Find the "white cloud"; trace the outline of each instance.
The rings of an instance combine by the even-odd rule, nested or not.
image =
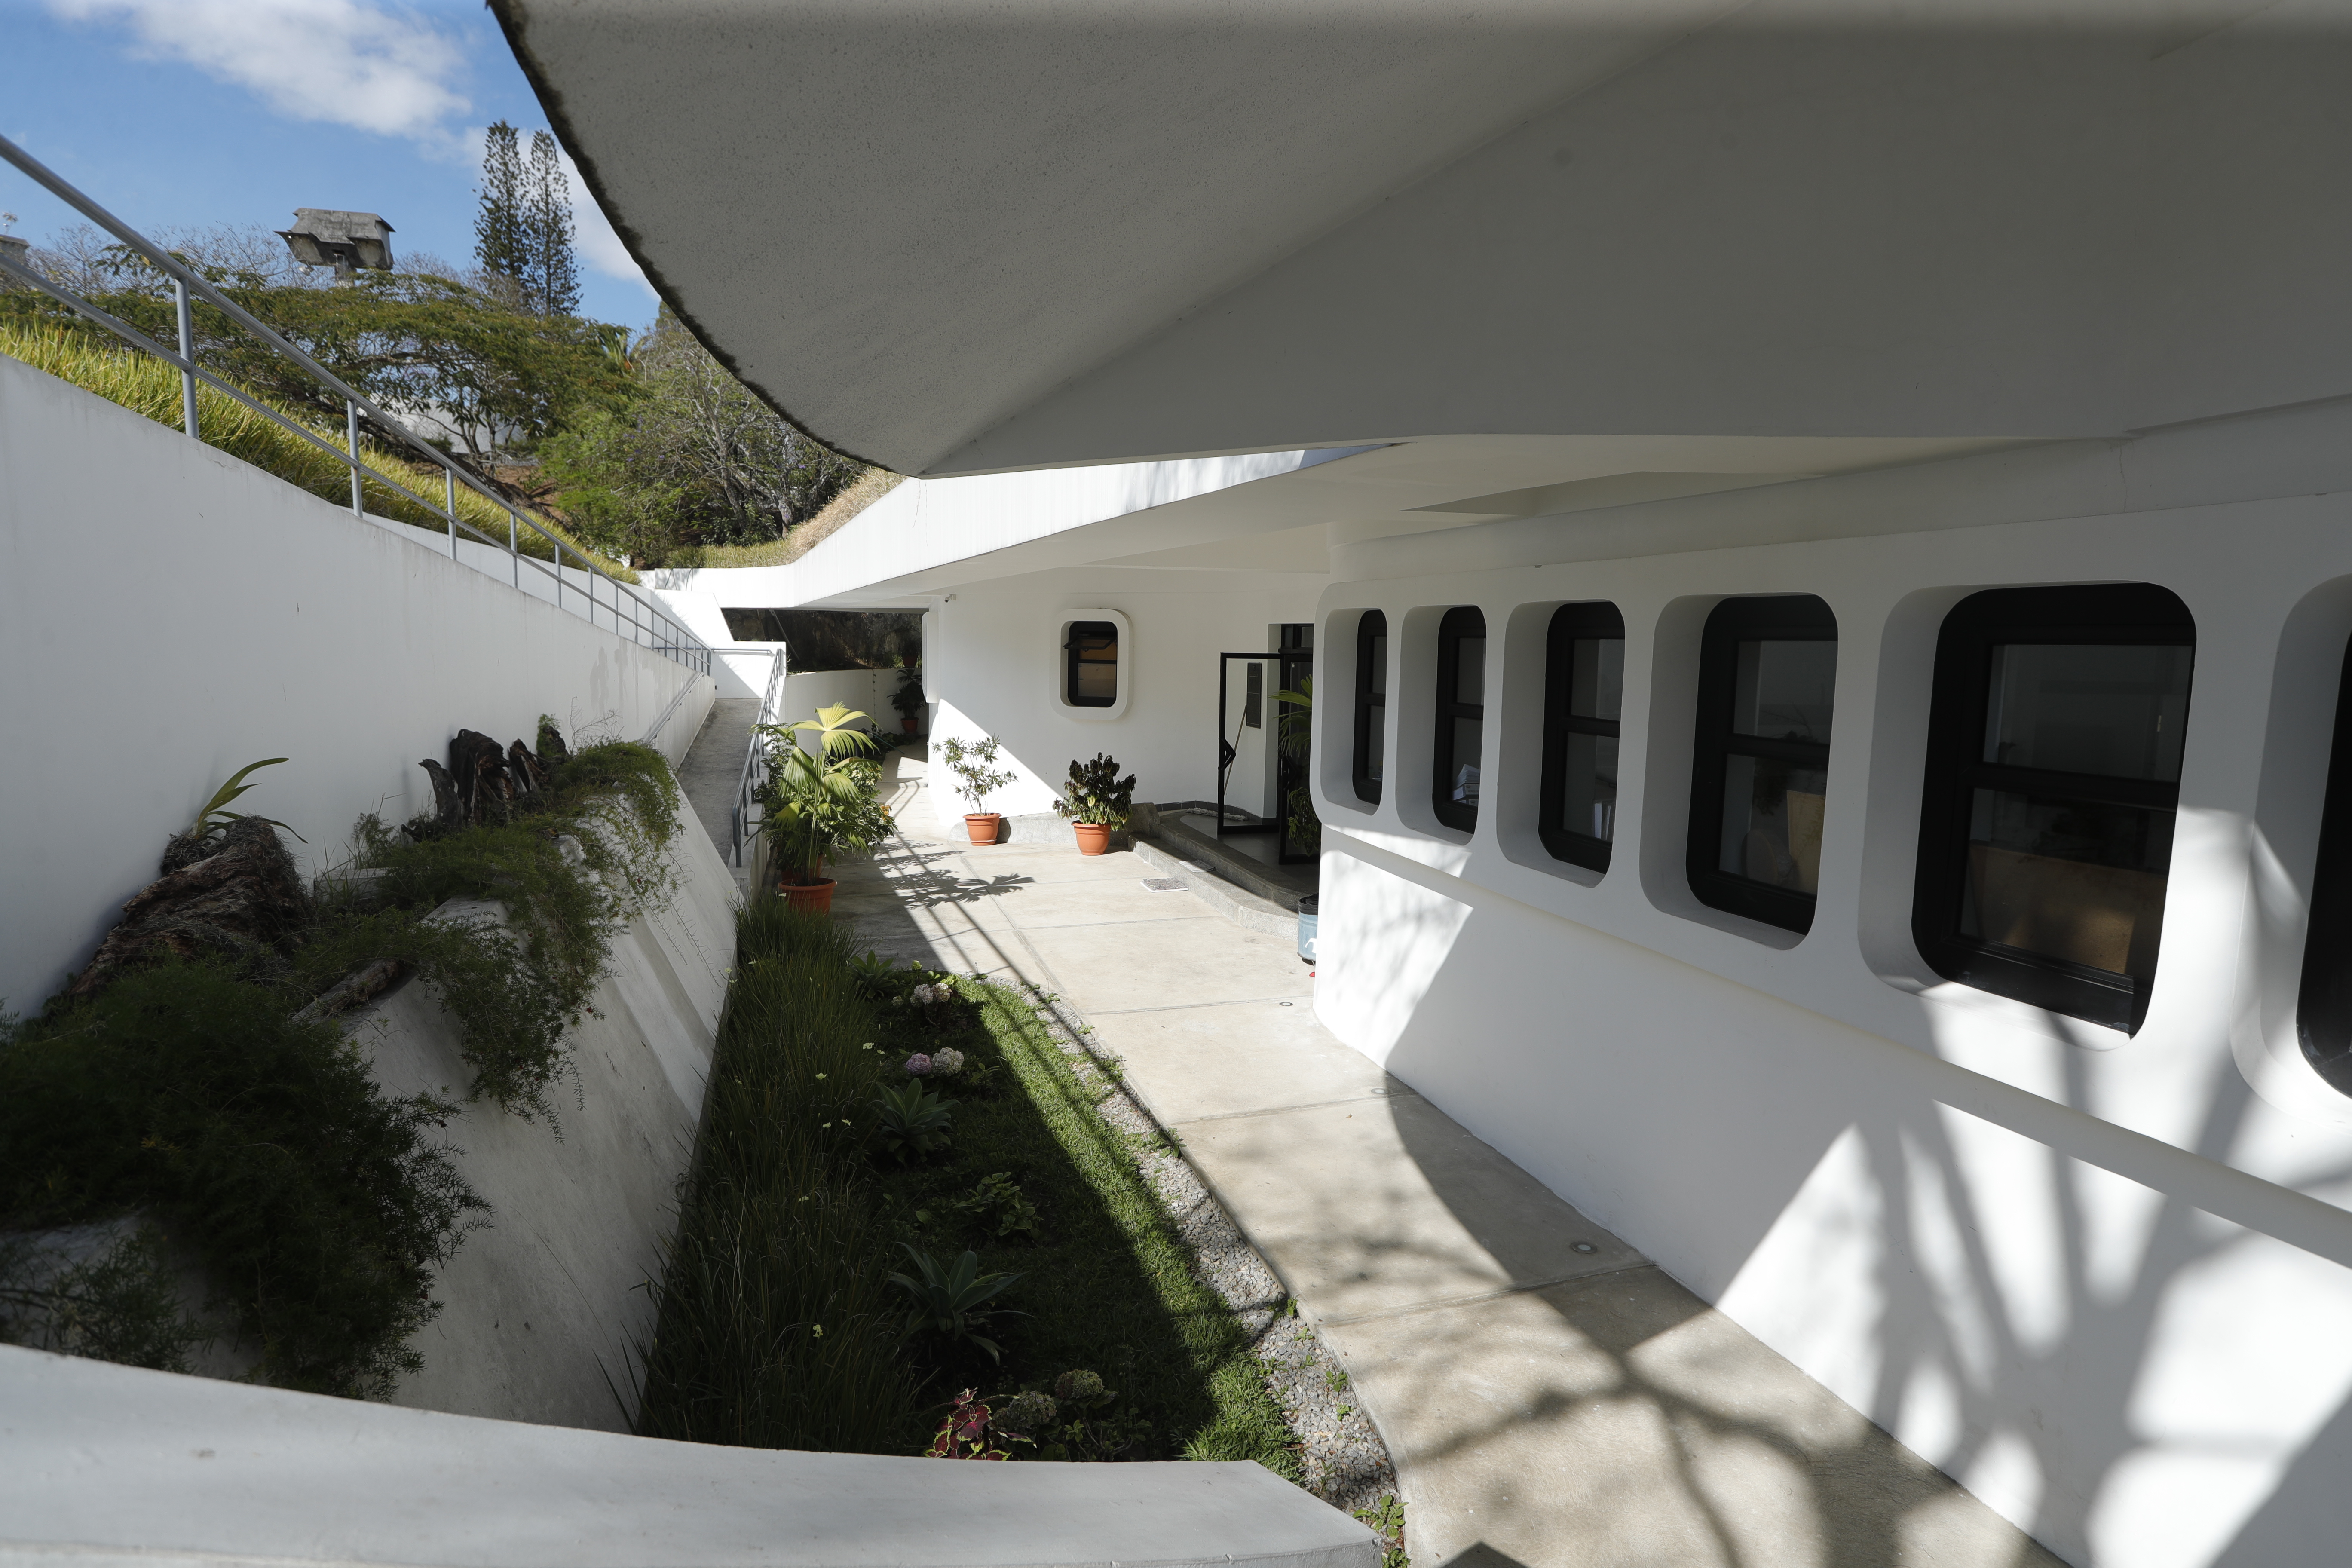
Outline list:
[[[562,161],[570,184],[574,219],[576,249],[587,265],[606,276],[636,283],[649,299],[658,298],[596,202],[568,154]]]
[[[467,71],[459,46],[420,17],[355,0],[48,0],[51,12],[66,20],[120,24],[131,31],[144,56],[184,60],[218,79],[249,89],[277,110],[292,118],[330,122],[427,142],[444,140],[446,122],[471,107],[458,87]]]

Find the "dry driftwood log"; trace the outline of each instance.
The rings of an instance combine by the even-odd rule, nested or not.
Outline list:
[[[518,739],[510,744],[507,754],[509,770],[520,794],[534,793],[547,784],[549,776],[547,766]]]
[[[479,824],[494,814],[493,803],[511,796],[506,787],[503,749],[485,733],[462,728],[450,743],[448,770],[457,786],[463,821]]]
[[[163,875],[123,906],[123,916],[86,968],[69,984],[68,994],[76,999],[90,996],[121,968],[169,957],[192,958],[207,953],[255,955],[307,919],[308,900],[293,861],[268,824],[255,816],[236,818],[217,839],[175,838],[163,856]]]
[[[538,753],[547,766],[552,767],[569,760],[569,752],[562,735],[551,721],[542,720],[538,731]]]
[[[462,810],[455,781],[447,770],[434,758],[420,759],[419,765],[427,771],[435,794],[436,816],[446,825],[456,826],[462,820]]]

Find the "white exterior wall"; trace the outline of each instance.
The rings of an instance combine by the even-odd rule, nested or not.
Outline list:
[[[1349,547],[1319,613],[1317,796],[1326,824],[1318,1013],[1331,1027],[2074,1563],[2113,1568],[2341,1562],[2351,1531],[2352,1101],[2321,1085],[2294,1047],[2293,1009],[2337,680],[2352,608],[2352,413],[2340,406],[1719,496]],[[1909,914],[1932,659],[1943,613],[1979,587],[2122,579],[2163,584],[2196,615],[2198,644],[2160,963],[2145,1026],[2127,1036],[1937,980],[1911,948]],[[1819,594],[1840,621],[1837,710],[1817,920],[1802,938],[1698,906],[1683,881],[1697,642],[1706,614],[1726,595]],[[1619,838],[1605,877],[1551,861],[1534,837],[1545,621],[1560,602],[1613,600],[1628,628]],[[1490,627],[1485,806],[1471,836],[1438,827],[1428,806],[1436,619],[1454,605],[1480,605]],[[1348,779],[1357,612],[1383,608],[1391,633],[1388,791],[1377,808],[1356,801]]]
[[[1107,752],[1137,778],[1135,799],[1151,804],[1214,797],[1219,652],[1265,650],[1272,625],[1313,620],[1318,579],[1105,569],[1053,573],[969,586],[926,618],[925,673],[937,704],[931,729],[934,761],[943,739],[994,736],[1003,743],[1000,769],[1017,773],[1017,781],[989,796],[985,808],[1010,816],[1051,811],[1072,763]],[[1063,670],[1062,626],[1080,611],[1112,611],[1129,622],[1120,649],[1123,708],[1099,710],[1069,708],[1056,699]],[[942,762],[937,787],[929,793],[942,829],[961,833],[966,809]]]
[[[11,809],[0,852],[0,1005],[36,1010],[93,951],[125,900],[153,878],[163,847],[230,773],[261,757],[290,759],[256,775],[239,807],[289,822],[308,842],[294,847],[313,869],[336,858],[353,818],[370,809],[396,821],[431,804],[420,756],[440,756],[459,727],[530,740],[541,712],[553,713],[566,731],[640,739],[684,689],[659,738],[674,762],[701,726],[712,684],[685,668],[437,553],[416,531],[373,525],[226,455],[8,358],[0,357],[0,712],[12,742],[0,751],[0,796]]]

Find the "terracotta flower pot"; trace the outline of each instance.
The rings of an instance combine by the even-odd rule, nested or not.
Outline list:
[[[913,718],[909,717],[902,719],[902,726],[905,733],[911,735],[918,732],[918,721]]]
[[[1112,830],[1108,825],[1076,823],[1073,825],[1078,849],[1084,855],[1101,855],[1107,851]]]
[[[836,879],[826,879],[806,885],[782,884],[780,889],[791,910],[797,911],[829,915],[834,894],[837,884]]]
[[[1002,820],[1002,814],[987,813],[966,814],[964,818],[971,842],[973,846],[992,846],[997,842]]]

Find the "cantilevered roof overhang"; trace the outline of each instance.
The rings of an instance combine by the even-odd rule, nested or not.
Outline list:
[[[2085,436],[2352,392],[2352,311],[2325,258],[2352,253],[2352,206],[2335,196],[2352,153],[2352,4],[2249,0],[1132,0],[1114,5],[1049,0],[493,0],[519,55],[611,217],[667,300],[748,382],[818,437],[907,474],[944,474],[1468,436],[2002,439]]]

